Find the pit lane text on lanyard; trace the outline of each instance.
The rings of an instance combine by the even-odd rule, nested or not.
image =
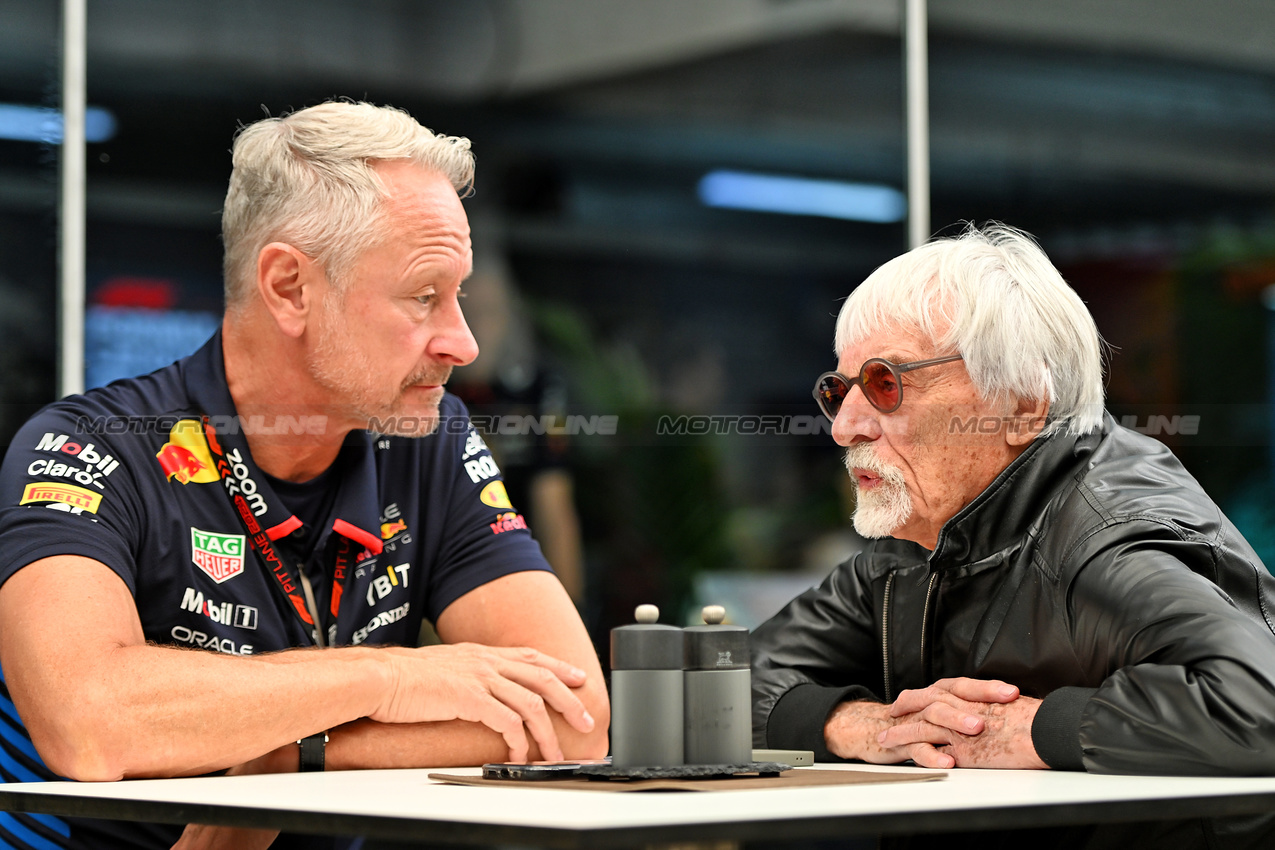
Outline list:
[[[275,580],[275,585],[283,594],[300,620],[309,630],[316,645],[324,646],[320,625],[316,622],[317,611],[311,612],[304,597],[297,593],[298,587],[287,567],[280,558],[268,535],[254,516],[244,495],[236,487],[234,493],[228,483],[236,481],[233,471],[220,446],[213,428],[205,417],[203,424],[207,443],[226,493],[247,533],[252,545]],[[334,598],[340,599],[343,582],[338,579],[334,588]]]

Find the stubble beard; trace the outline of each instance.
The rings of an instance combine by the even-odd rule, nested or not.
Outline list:
[[[307,355],[307,366],[314,382],[328,391],[337,399],[332,406],[341,418],[359,423],[357,427],[370,429],[387,436],[416,437],[428,436],[438,428],[440,417],[438,403],[408,408],[404,394],[415,385],[444,385],[450,376],[451,367],[425,365],[409,376],[390,400],[377,397],[374,378],[378,373],[378,367],[358,344],[349,328],[339,301],[321,317],[317,328],[315,348]]]
[[[901,470],[880,461],[872,444],[864,443],[847,448],[845,459],[846,468],[853,478],[855,468],[864,469],[881,478],[881,483],[870,489],[863,489],[856,481],[857,501],[853,522],[856,532],[868,539],[889,537],[911,517],[913,506]]]

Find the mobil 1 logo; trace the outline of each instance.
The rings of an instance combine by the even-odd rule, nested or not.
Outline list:
[[[248,605],[214,601],[211,597],[205,597],[203,592],[188,586],[181,601],[181,608],[194,613],[201,614],[216,623],[232,625],[242,629],[257,630],[259,618],[259,609]]]

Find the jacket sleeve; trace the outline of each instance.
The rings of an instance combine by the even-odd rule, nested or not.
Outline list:
[[[875,619],[875,592],[866,574],[866,557],[861,554],[837,568],[821,585],[796,598],[757,630],[752,637],[753,681],[753,734],[756,747],[814,750],[818,761],[838,761],[826,748],[822,730],[829,712],[841,702],[852,700],[880,701],[882,671]]]
[[[1094,691],[1066,687],[1046,698],[1040,710],[1056,736],[1077,742],[1072,755],[1080,764],[1050,764],[1105,773],[1168,774],[1275,774],[1275,633],[1263,600],[1271,599],[1272,579],[1258,559],[1235,552],[1217,539],[1203,539],[1155,520],[1138,520],[1099,532],[1079,547],[1068,595],[1068,617],[1074,647],[1083,668],[1110,671]],[[1233,589],[1247,583],[1246,600],[1225,592],[1218,584]]]

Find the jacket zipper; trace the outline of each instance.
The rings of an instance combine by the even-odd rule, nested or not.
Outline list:
[[[885,703],[893,703],[893,693],[890,668],[889,637],[889,619],[891,588],[896,574],[892,572],[887,576],[883,594],[882,625],[882,654]]]
[[[920,649],[924,679],[928,684],[932,679],[932,664],[927,652],[929,643],[927,639],[929,627],[931,603],[940,574],[936,572],[931,575],[927,586],[921,630]]]

